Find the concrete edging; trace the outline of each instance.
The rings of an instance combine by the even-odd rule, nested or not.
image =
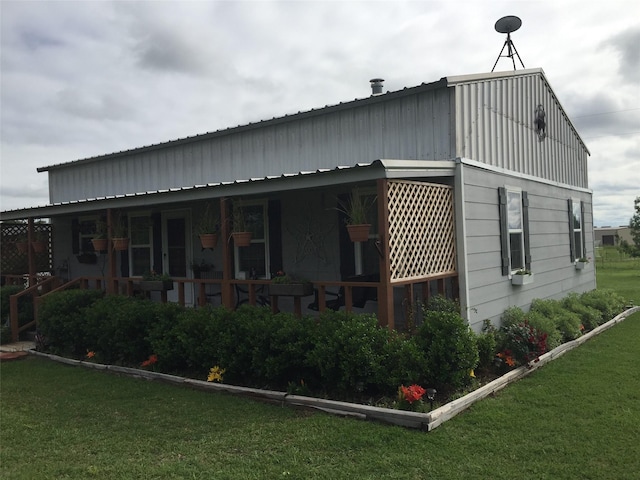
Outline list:
[[[519,367],[464,396],[427,413],[423,413],[371,406],[318,398],[292,395],[285,392],[266,390],[209,382],[161,373],[113,365],[105,365],[62,357],[33,350],[27,350],[30,354],[51,359],[60,363],[122,374],[135,378],[160,381],[172,384],[183,385],[206,391],[223,392],[251,397],[287,405],[312,408],[336,415],[379,421],[396,425],[430,431],[463,411],[476,402],[502,389],[511,383],[526,376],[546,364],[624,320],[627,316],[640,311],[640,306],[629,309],[577,339],[563,344],[539,357],[538,361],[529,365]]]

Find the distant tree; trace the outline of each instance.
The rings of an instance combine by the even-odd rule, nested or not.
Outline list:
[[[635,197],[634,204],[635,214],[631,217],[629,225],[631,231],[631,235],[637,248],[640,248],[640,197]]]

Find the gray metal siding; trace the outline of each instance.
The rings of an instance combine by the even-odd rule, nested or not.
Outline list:
[[[350,166],[383,158],[392,158],[429,160],[453,158],[454,140],[450,124],[453,95],[452,89],[443,88],[429,90],[385,100],[300,118],[294,116],[291,121],[265,125],[183,143],[166,145],[159,148],[87,162],[65,165],[49,170],[50,195],[52,203],[121,194],[261,177],[343,166]]]
[[[587,187],[587,163],[588,153],[541,72],[527,75],[467,82],[456,84],[456,156],[472,159],[495,166],[579,187]],[[538,104],[543,104],[546,113],[547,137],[540,141],[534,129],[535,110]]]
[[[466,229],[468,297],[467,301],[469,321],[474,329],[479,330],[484,319],[490,319],[497,324],[503,311],[510,306],[519,306],[527,310],[533,298],[561,298],[571,291],[581,292],[595,288],[595,279],[593,263],[582,271],[576,271],[570,257],[567,212],[567,198],[578,198],[585,202],[586,248],[589,256],[594,257],[592,205],[591,194],[586,192],[497,173],[472,166],[464,166],[464,196]],[[497,189],[502,186],[520,187],[529,194],[529,218],[532,266],[535,279],[533,284],[520,287],[511,285],[509,278],[501,273],[500,233]]]

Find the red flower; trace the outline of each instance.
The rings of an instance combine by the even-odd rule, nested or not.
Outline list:
[[[426,390],[420,386],[415,384],[408,387],[406,387],[403,385],[400,387],[405,400],[411,404],[415,401],[419,401],[426,392]]]
[[[149,356],[149,357],[146,361],[142,362],[141,365],[142,367],[146,367],[154,364],[157,362],[158,358],[156,354],[153,354]]]

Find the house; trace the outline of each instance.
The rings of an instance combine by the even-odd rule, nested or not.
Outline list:
[[[631,235],[631,230],[629,226],[621,226],[617,227],[603,226],[603,227],[594,227],[594,238],[596,247],[607,246],[619,246],[624,241],[631,245],[634,245],[634,241]]]
[[[50,205],[0,213],[2,221],[49,218],[53,227],[51,247],[54,268],[62,268],[67,281],[80,277],[110,291],[135,292],[144,273],[151,270],[171,274],[175,289],[150,294],[186,304],[221,303],[232,307],[244,300],[307,314],[329,307],[375,312],[383,325],[403,329],[416,313],[415,302],[437,292],[459,297],[464,315],[476,331],[486,318],[497,323],[503,310],[513,305],[527,309],[534,298],[557,298],[595,288],[594,266],[578,270],[576,260],[594,255],[592,192],[588,189],[587,158],[590,153],[554,93],[542,69],[447,77],[395,92],[381,93],[381,80],[372,81],[373,95],[349,102],[159,144],[38,168],[49,175]],[[350,242],[337,203],[354,193],[374,203],[368,220],[373,226],[365,241]],[[268,293],[270,279],[279,270],[311,280],[315,286],[315,297],[274,297]],[[90,241],[100,224],[107,224],[109,238],[121,223],[128,231],[129,243],[124,251],[95,252]],[[220,226],[218,246],[203,250],[193,231],[206,208],[215,210]],[[238,246],[231,238],[233,217],[242,212],[253,234],[249,246]]]

